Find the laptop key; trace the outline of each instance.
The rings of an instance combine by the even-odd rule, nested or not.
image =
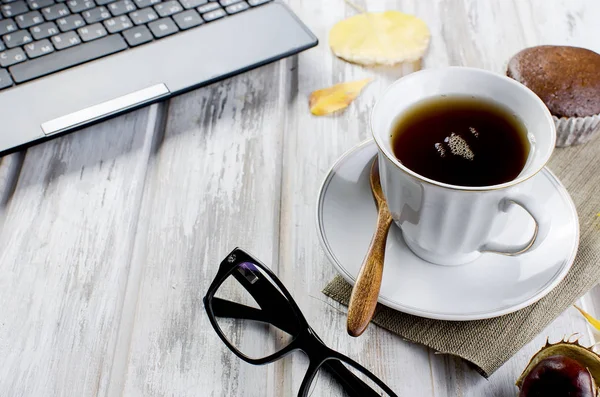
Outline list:
[[[52,21],[62,17],[65,17],[71,13],[69,9],[66,5],[61,3],[62,4],[58,4],[48,7],[42,8],[42,13],[45,19],[49,21]]]
[[[70,15],[66,17],[62,18],[56,20],[57,25],[62,32],[64,32],[76,29],[85,25],[83,18],[78,14],[74,15]]]
[[[35,10],[50,6],[54,4],[54,0],[27,0],[27,4],[28,4],[30,9]]]
[[[167,17],[168,18],[163,18],[153,22],[149,23],[148,25],[153,35],[157,38],[161,38],[175,33],[179,30],[171,18]]]
[[[80,28],[77,31],[82,40],[86,42],[98,39],[107,35],[107,32],[103,25],[99,23],[96,23],[91,25]]]
[[[215,10],[220,8],[220,6],[218,2],[211,2],[197,7],[197,11],[202,14],[207,12]]]
[[[113,16],[119,16],[128,13],[137,9],[137,8],[134,3],[130,0],[123,0],[113,3],[111,3],[108,7]]]
[[[166,17],[177,13],[183,11],[183,7],[175,0],[171,0],[155,5],[154,8],[158,14],[162,17]]]
[[[249,5],[255,7],[253,6],[258,6],[266,3],[272,1],[270,0],[248,0]]]
[[[25,30],[21,30],[16,32],[4,35],[3,38],[5,44],[7,48],[12,48],[23,45],[29,43],[33,41],[33,39],[29,32]]]
[[[138,8],[144,8],[149,7],[155,4],[158,4],[162,1],[160,0],[134,0],[134,2]]]
[[[25,54],[21,48],[15,48],[13,49],[7,50],[1,53],[0,54],[0,67],[6,67],[25,61],[27,58]]]
[[[133,24],[127,15],[123,15],[118,17],[117,17],[104,21],[104,24],[109,33],[116,33],[133,27]]]
[[[8,4],[0,6],[0,10],[3,16],[7,18],[25,13],[29,11],[27,4],[23,0]]]
[[[134,24],[137,25],[145,24],[158,19],[158,16],[154,10],[150,7],[143,9],[130,13],[129,15]]]
[[[39,11],[33,11],[28,13],[17,16],[15,19],[18,25],[21,29],[25,29],[33,26],[38,25],[44,22],[44,18],[42,16]]]
[[[3,35],[7,33],[13,32],[17,30],[17,26],[13,19],[6,19],[4,20],[0,20],[0,35]]]
[[[83,12],[82,15],[87,23],[91,24],[109,19],[111,15],[107,8],[103,6],[100,6]]]
[[[0,69],[0,90],[9,87],[13,85],[13,82],[8,72],[9,71],[3,70],[5,69]]]
[[[40,25],[30,28],[30,32],[35,40],[40,40],[55,35],[59,33],[59,29],[54,22],[47,22]]]
[[[199,14],[194,10],[189,10],[173,16],[173,18],[180,29],[185,30],[199,25],[203,23],[203,21]]]
[[[244,1],[237,3],[229,6],[225,8],[226,12],[229,14],[233,14],[246,10],[251,7]]]
[[[79,13],[93,8],[96,6],[93,0],[67,0],[67,4],[70,9],[72,13]]]
[[[52,37],[51,39],[54,46],[57,50],[61,50],[77,45],[81,43],[81,39],[79,37],[76,32],[71,31],[64,33]]]
[[[207,13],[202,14],[203,19],[207,22],[209,22],[220,18],[226,16],[226,12],[222,9],[216,9],[218,10],[211,11]]]
[[[152,41],[153,37],[151,33],[146,26],[138,26],[131,29],[127,30],[122,33],[126,40],[128,44],[132,47],[146,43]]]
[[[28,57],[31,59],[35,58],[54,52],[54,47],[47,38],[42,40],[38,41],[27,44],[24,47]]]
[[[192,9],[204,4],[205,4],[209,1],[207,0],[180,0],[180,2],[185,9]]]
[[[222,7],[226,7],[233,4],[240,2],[242,0],[220,0],[219,3],[220,3]]]
[[[35,59],[12,66],[9,69],[15,82],[20,83],[27,81],[99,58],[127,49],[127,45],[125,41],[119,34],[115,34],[82,44]]]

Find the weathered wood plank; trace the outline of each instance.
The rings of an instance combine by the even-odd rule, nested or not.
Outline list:
[[[403,68],[383,68],[371,69],[349,64],[334,57],[327,44],[328,29],[337,21],[354,14],[354,9],[340,2],[291,1],[293,8],[306,21],[321,40],[321,46],[300,56],[297,66],[289,61],[296,73],[289,77],[288,89],[291,99],[287,114],[284,154],[280,233],[280,276],[292,293],[315,330],[329,346],[355,359],[379,376],[402,395],[433,395],[429,366],[430,354],[426,348],[403,342],[396,336],[372,325],[359,339],[347,336],[345,311],[324,297],[320,291],[336,273],[319,246],[315,222],[316,201],[319,187],[328,169],[341,154],[369,136],[368,120],[371,107],[382,91],[394,80],[414,69],[410,65]],[[341,82],[364,78],[376,78],[350,107],[340,114],[316,118],[309,113],[307,100],[313,90]],[[285,372],[285,381],[276,395],[291,396],[297,393],[306,369],[306,359],[299,354],[284,360],[281,372]],[[395,2],[367,2],[370,10],[392,9]],[[409,12],[416,12],[415,2],[403,2]]]
[[[211,327],[201,301],[223,257],[237,245],[247,249],[275,268],[278,246],[279,201],[282,139],[287,127],[283,119],[285,99],[277,86],[285,74],[286,63],[276,63],[171,100],[165,135],[151,160],[141,211],[137,238],[131,268],[142,267],[137,302],[126,315],[134,319],[131,342],[126,354],[127,364],[122,394],[128,396],[274,396],[274,366],[256,367],[245,364],[226,348]]]
[[[0,158],[0,213],[0,217],[4,214],[4,210],[13,193],[17,183],[22,166],[25,153],[23,152],[17,152]],[[0,228],[2,224],[1,218],[0,219]]]
[[[151,140],[153,133],[150,107],[67,136],[30,148],[26,152],[14,191],[7,195],[2,208],[2,227],[0,233],[0,347],[0,396],[95,396],[108,381],[131,252]]]

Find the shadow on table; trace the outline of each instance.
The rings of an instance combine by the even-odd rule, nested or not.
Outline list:
[[[105,178],[110,179],[111,171],[119,168],[132,169],[140,162],[148,163],[148,149],[144,149],[151,143],[153,133],[150,107],[141,109],[28,148],[23,151],[11,154],[2,158],[0,164],[0,206],[6,205],[14,190],[39,185],[44,192],[59,178],[67,176],[78,175],[77,180],[83,180],[87,171],[109,167]],[[158,108],[166,108],[166,104],[162,104]]]

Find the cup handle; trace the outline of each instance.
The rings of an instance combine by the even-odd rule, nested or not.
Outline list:
[[[511,256],[515,256],[537,248],[543,241],[546,237],[551,227],[551,218],[544,209],[540,206],[539,202],[526,195],[521,194],[504,198],[500,204],[500,208],[504,213],[513,205],[518,205],[525,209],[533,219],[535,223],[535,229],[532,237],[527,243],[519,245],[511,245],[494,242],[490,242],[481,247],[480,251],[501,254]]]

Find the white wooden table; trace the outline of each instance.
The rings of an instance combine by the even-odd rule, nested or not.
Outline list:
[[[407,342],[373,325],[357,340],[346,335],[344,309],[319,293],[335,272],[318,244],[314,216],[317,191],[328,168],[340,154],[368,137],[368,112],[383,88],[411,68],[367,69],[333,58],[327,44],[327,31],[334,23],[355,13],[341,0],[289,0],[289,4],[320,38],[321,45],[300,55],[267,66],[3,158],[0,165],[0,396],[295,396],[308,362],[300,352],[267,366],[255,367],[241,362],[218,339],[206,317],[201,300],[223,256],[236,246],[243,246],[272,267],[292,293],[312,325],[326,343],[358,360],[383,378],[400,396],[514,396],[514,382],[530,357],[549,338],[554,341],[578,331],[585,342],[593,341],[585,323],[573,309],[569,309],[487,381],[459,360]],[[465,65],[503,72],[508,59],[523,47],[545,43],[581,45],[600,52],[600,3],[596,0],[438,0],[356,1],[371,10],[397,9],[418,15],[428,23],[433,37],[422,67]],[[310,115],[306,101],[311,91],[336,83],[371,76],[377,78],[342,115],[317,118]],[[592,291],[579,302],[591,312],[600,314],[600,293]]]

